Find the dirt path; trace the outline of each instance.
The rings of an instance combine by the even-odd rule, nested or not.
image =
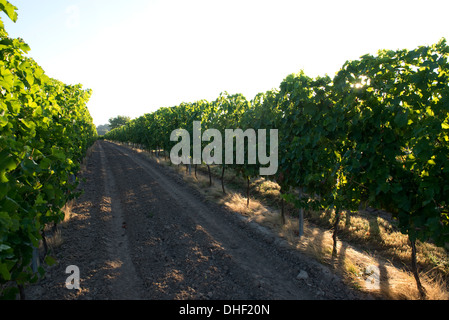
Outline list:
[[[357,299],[357,294],[349,289],[325,267],[289,248],[286,243],[265,230],[239,216],[205,200],[185,184],[181,178],[170,170],[129,149],[106,142],[97,142],[88,161],[82,186],[85,191],[72,210],[72,218],[61,228],[63,243],[53,250],[59,264],[49,268],[46,279],[26,291],[29,299],[225,299]],[[81,290],[68,290],[65,286],[66,275],[65,270],[68,265],[77,265],[80,271]],[[300,272],[304,277],[297,277]]]

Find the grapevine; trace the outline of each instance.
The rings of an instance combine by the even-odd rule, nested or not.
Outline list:
[[[47,76],[44,71],[33,59],[25,55],[31,48],[21,40],[10,38],[0,20],[0,257],[0,297],[13,298],[20,292],[23,299],[25,285],[36,282],[45,271],[41,266],[37,273],[30,266],[34,249],[39,247],[40,240],[44,240],[43,235],[44,228],[49,224],[53,225],[62,221],[64,217],[62,210],[67,201],[77,196],[76,188],[79,181],[75,178],[86,151],[96,138],[96,130],[86,105],[91,94],[90,90],[85,90],[79,85],[68,85]],[[5,0],[0,0],[0,8],[13,22],[17,20],[16,8]],[[50,264],[53,259],[47,256],[46,262]]]

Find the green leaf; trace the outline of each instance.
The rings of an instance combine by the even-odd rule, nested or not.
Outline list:
[[[46,170],[50,168],[51,166],[51,160],[48,158],[44,158],[40,161],[39,166],[39,168],[43,170]]]
[[[10,70],[6,69],[2,69],[1,71],[0,84],[2,85],[9,91],[14,84],[14,76]]]
[[[3,244],[0,244],[0,252],[3,251],[5,251],[11,249],[11,247],[7,245]]]
[[[33,160],[27,158],[22,161],[21,166],[24,170],[26,172],[35,173],[40,171],[39,168],[38,164]]]
[[[0,171],[9,171],[14,170],[17,166],[18,165],[12,156],[7,151],[3,151],[1,152],[0,153]]]
[[[12,156],[6,151],[2,151],[4,152],[0,152],[0,182],[5,183],[6,183],[10,180],[6,177],[6,173],[15,169],[18,165]]]
[[[1,172],[0,170],[0,182],[6,184],[8,181],[9,183],[9,179],[6,177],[6,173],[5,172]]]
[[[26,79],[30,86],[32,86],[34,83],[34,76],[31,74],[27,74],[26,77]]]
[[[51,151],[53,156],[59,160],[65,160],[66,158],[66,156],[64,152],[55,147],[53,147]]]
[[[0,227],[8,229],[12,226],[12,223],[11,218],[7,212],[0,212]]]
[[[57,260],[50,256],[46,256],[44,262],[45,260],[45,262],[48,266],[52,266],[56,264]]]
[[[41,266],[38,267],[38,272],[41,277],[43,277],[45,274],[45,269]]]
[[[34,247],[38,247],[39,245],[39,241],[40,239],[34,234],[30,232],[28,234],[29,239],[31,242],[31,243]]]
[[[396,116],[395,117],[394,121],[396,125],[400,128],[401,128],[407,125],[408,121],[408,112],[398,112]]]
[[[7,281],[11,280],[11,275],[5,263],[0,263],[0,275],[3,279]]]
[[[9,18],[14,22],[16,22],[18,17],[16,10],[17,10],[17,7],[16,7],[7,1],[5,0],[0,0],[0,10],[6,13]]]

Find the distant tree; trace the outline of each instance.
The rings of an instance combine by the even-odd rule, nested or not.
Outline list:
[[[110,130],[112,130],[114,129],[122,126],[129,122],[131,120],[130,117],[124,116],[117,116],[117,117],[109,119],[109,126]]]
[[[103,136],[101,135],[105,135],[108,132],[110,131],[110,127],[109,124],[103,124],[105,125],[101,125],[97,126],[97,131],[98,135]]]

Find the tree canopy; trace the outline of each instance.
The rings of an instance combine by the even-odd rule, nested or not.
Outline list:
[[[111,117],[109,120],[109,124],[110,130],[121,127],[121,126],[125,125],[130,121],[131,121],[130,117],[120,115],[112,119]]]

